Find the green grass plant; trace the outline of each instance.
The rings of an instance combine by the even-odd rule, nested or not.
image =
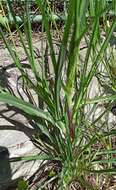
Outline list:
[[[26,101],[9,93],[7,90],[1,89],[0,94],[0,101],[12,105],[26,113],[34,124],[35,128],[38,129],[38,133],[36,134],[35,141],[42,150],[41,154],[18,158],[18,160],[50,160],[60,163],[60,172],[54,172],[51,170],[54,174],[49,180],[39,186],[38,189],[43,189],[46,185],[57,178],[57,189],[68,189],[71,184],[75,181],[83,188],[90,190],[100,189],[100,178],[102,175],[109,176],[113,175],[116,171],[112,164],[116,164],[116,160],[114,157],[115,151],[112,145],[112,138],[115,138],[116,130],[114,129],[107,128],[108,123],[102,119],[110,112],[112,102],[116,100],[116,93],[115,67],[114,54],[112,49],[110,60],[106,60],[105,55],[109,47],[109,43],[116,27],[116,18],[113,16],[111,21],[108,20],[107,12],[116,8],[114,1],[110,4],[103,0],[101,5],[101,1],[85,0],[69,0],[67,12],[67,17],[64,23],[63,35],[61,36],[60,45],[58,56],[56,56],[53,38],[53,30],[50,26],[50,10],[48,6],[48,1],[36,0],[38,6],[43,18],[42,23],[46,33],[48,46],[50,54],[50,61],[47,62],[48,65],[44,62],[44,57],[41,57],[42,71],[37,64],[35,57],[32,34],[32,30],[29,12],[29,1],[25,0],[24,30],[24,34],[23,33],[16,19],[10,0],[7,0],[15,25],[20,41],[20,43],[23,48],[32,72],[34,76],[34,80],[31,80],[26,70],[22,65],[12,35],[12,33],[8,24],[0,27],[0,35],[13,60],[15,65],[19,71],[25,88],[27,88],[30,93],[30,101]],[[97,78],[99,82],[100,88],[103,88],[103,75],[100,75],[99,69],[101,65],[104,67],[105,72],[107,72],[109,80],[111,81],[110,86],[114,93],[107,93],[104,91],[92,98],[88,95],[88,91],[94,90],[90,88],[93,78]],[[103,110],[96,118],[90,119],[90,115],[93,114],[99,104],[103,104],[108,103],[107,109]],[[33,104],[33,95],[31,89],[35,92],[39,100],[42,104]],[[83,61],[79,58],[82,54],[81,45],[83,41],[86,45],[85,53],[83,56]],[[4,33],[4,30],[9,33],[12,43],[7,40]],[[88,179],[87,176],[93,176],[96,181],[93,185]],[[89,107],[89,113],[85,112],[88,105]],[[53,70],[50,77],[49,69]],[[109,21],[110,27],[105,24]],[[104,32],[106,38],[102,38]],[[23,35],[25,34],[26,39],[26,43]],[[48,66],[49,70],[44,69]],[[56,23],[51,23],[56,26]],[[103,21],[101,25],[101,20]]]

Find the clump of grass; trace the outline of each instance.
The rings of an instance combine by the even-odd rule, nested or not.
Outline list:
[[[102,64],[111,77],[108,76],[112,82],[111,87],[114,91],[115,85],[113,77],[116,77],[110,73],[113,71],[105,58],[105,54],[114,30],[116,27],[116,22],[115,17],[112,18],[112,22],[110,22],[110,28],[101,27],[100,19],[103,18],[104,23],[107,23],[106,16],[106,12],[108,12],[111,6],[103,1],[105,3],[101,6],[101,1],[79,0],[69,0],[67,15],[64,25],[65,25],[62,37],[61,35],[60,48],[58,52],[58,56],[56,56],[49,20],[51,13],[47,1],[35,0],[41,11],[43,20],[42,24],[45,29],[47,37],[48,49],[50,53],[50,60],[45,61],[45,57],[41,56],[41,67],[36,62],[32,38],[32,31],[29,12],[29,4],[28,0],[25,1],[24,30],[27,42],[26,46],[23,36],[24,36],[18,24],[10,2],[11,1],[7,0],[20,40],[22,46],[26,55],[35,80],[31,80],[26,69],[21,64],[14,40],[8,22],[5,26],[10,35],[12,42],[12,44],[7,41],[1,26],[0,29],[0,35],[13,60],[21,75],[21,78],[24,84],[24,88],[28,89],[29,102],[28,102],[1,89],[0,96],[0,101],[10,104],[22,110],[29,116],[32,124],[38,131],[35,137],[35,142],[42,151],[40,154],[29,157],[21,157],[20,160],[46,160],[56,161],[60,169],[56,171],[53,166],[47,173],[48,177],[46,181],[40,183],[38,188],[42,189],[57,178],[57,189],[67,189],[69,186],[77,184],[77,188],[94,189],[99,189],[100,185],[104,185],[100,183],[101,178],[109,177],[116,172],[113,166],[116,162],[114,155],[116,153],[112,144],[112,139],[116,133],[116,131],[109,128],[107,129],[108,122],[101,119],[109,112],[112,102],[116,100],[116,94],[108,94],[103,91],[93,98],[88,95],[91,83],[94,77],[99,79],[100,83],[101,81],[98,70]],[[98,105],[105,102],[109,103],[108,108],[97,116],[97,118],[90,119],[90,115],[96,110]],[[86,45],[85,54],[81,60],[81,45],[83,41]],[[39,100],[39,104],[33,101],[33,95],[31,89],[35,92]],[[106,34],[105,39],[101,40],[102,36],[101,30]],[[86,112],[86,109],[89,104],[89,113]],[[58,26],[53,21],[52,25]]]

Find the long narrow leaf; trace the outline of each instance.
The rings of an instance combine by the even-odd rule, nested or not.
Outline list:
[[[75,0],[70,0],[69,5],[69,7],[67,19],[65,25],[65,27],[62,41],[59,54],[57,66],[55,78],[55,94],[56,106],[56,110],[59,116],[60,108],[60,98],[61,82],[62,68],[64,64],[67,48],[68,41],[71,27],[73,22],[74,14],[75,4]]]
[[[48,20],[49,16],[48,14],[47,16],[46,9],[45,1],[40,0],[36,0],[37,4],[39,7],[41,11],[44,25],[47,35],[48,39],[48,41],[50,49],[51,57],[54,70],[55,72],[56,66],[56,59],[53,45],[51,33],[49,23],[49,18]]]
[[[28,161],[39,160],[43,161],[44,159],[44,161],[49,160],[59,160],[59,158],[53,157],[50,153],[50,155],[43,153],[41,153],[37,155],[28,156],[24,156],[20,157],[10,158],[10,162],[24,161]]]
[[[92,104],[101,102],[106,101],[112,101],[116,100],[116,95],[108,95],[110,96],[106,95],[108,96],[101,96],[88,100],[90,99],[84,100],[83,100],[82,104]]]
[[[34,116],[40,117],[48,121],[49,121],[54,124],[54,122],[52,118],[48,112],[46,110],[46,112],[40,109],[35,107],[31,104],[20,99],[9,94],[9,93],[2,91],[0,93],[0,101],[4,102],[8,104],[12,104],[11,105],[16,107],[22,110],[28,114]]]
[[[115,163],[116,165],[116,159],[107,159],[103,160],[97,160],[92,162],[92,164],[101,163],[101,164],[104,163],[110,164],[108,163],[112,164]]]

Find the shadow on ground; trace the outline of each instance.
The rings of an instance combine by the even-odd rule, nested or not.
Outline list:
[[[11,171],[9,159],[9,152],[7,148],[2,146],[0,146],[0,190],[2,190],[6,189],[8,184],[10,183],[12,174],[11,175]]]

